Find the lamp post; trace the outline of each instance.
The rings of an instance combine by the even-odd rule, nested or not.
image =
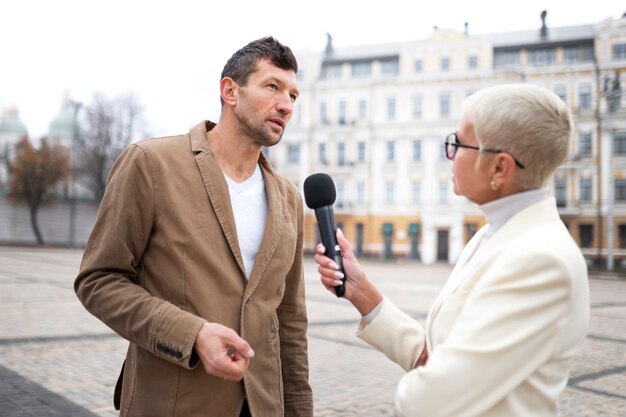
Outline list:
[[[78,120],[77,122],[78,113],[83,103],[79,102],[71,101],[70,104],[72,108],[73,112],[71,145],[70,146],[70,171],[69,194],[69,201],[70,205],[69,216],[70,216],[69,223],[69,243],[70,247],[75,247],[76,211],[75,169],[76,144],[78,137]]]
[[[608,175],[607,206],[607,269],[609,272],[614,270],[614,218],[613,214],[614,198],[614,190],[613,155],[614,148],[613,123],[613,115],[620,106],[621,96],[621,90],[619,77],[619,73],[617,70],[612,80],[608,77],[604,79],[602,95],[606,100],[609,119],[609,144]]]

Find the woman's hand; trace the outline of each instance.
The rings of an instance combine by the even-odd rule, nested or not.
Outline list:
[[[339,228],[337,231],[337,240],[342,256],[342,261],[345,274],[345,291],[344,298],[350,301],[359,311],[363,315],[367,314],[382,300],[382,296],[373,284],[368,280],[351,247],[348,241]],[[324,255],[326,248],[320,243],[316,248],[316,253],[313,260],[318,264],[318,271],[321,276],[321,282],[328,290],[336,294],[334,287],[340,285],[343,275],[338,269],[338,265],[331,259]]]

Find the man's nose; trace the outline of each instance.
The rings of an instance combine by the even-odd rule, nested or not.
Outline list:
[[[277,108],[282,114],[289,115],[293,112],[293,107],[294,103],[293,102],[290,94],[282,94],[279,98],[277,104]]]

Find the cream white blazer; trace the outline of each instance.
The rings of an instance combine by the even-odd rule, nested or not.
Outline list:
[[[560,219],[554,198],[550,197],[518,213],[486,242],[477,256],[473,256],[489,225],[485,226],[468,242],[447,282],[433,304],[424,327],[386,300],[376,318],[368,325],[360,322],[358,336],[382,352],[407,371],[398,384],[395,400],[396,415],[400,417],[496,417],[556,416],[559,396],[566,385],[572,360],[588,329],[590,309],[587,270],[583,256]],[[427,345],[429,358],[425,366],[411,369]]]

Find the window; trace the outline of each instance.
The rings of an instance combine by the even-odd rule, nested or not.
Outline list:
[[[288,163],[292,164],[296,164],[299,163],[300,159],[300,145],[298,144],[289,144],[288,147]]]
[[[321,102],[320,105],[320,122],[323,124],[328,124],[328,114],[327,103],[325,102]]]
[[[555,195],[557,207],[566,207],[567,203],[567,199],[566,178],[555,178]]]
[[[579,157],[588,157],[592,155],[592,137],[590,132],[579,132]]]
[[[367,115],[367,101],[363,99],[361,101],[360,99],[358,104],[359,112],[359,119],[362,120],[366,119]]]
[[[440,116],[445,117],[449,116],[450,114],[450,95],[448,94],[441,94],[439,98],[440,100]]]
[[[412,143],[412,160],[415,161],[420,161],[421,159],[421,140],[417,139],[414,139]]]
[[[449,57],[444,57],[442,58],[441,59],[441,70],[442,72],[446,72],[449,71],[450,67],[450,61]]]
[[[339,103],[339,111],[338,120],[340,125],[345,125],[347,122],[347,105],[346,101],[342,100]]]
[[[626,131],[621,131],[619,132],[615,132],[613,135],[613,154],[623,156],[626,152]]]
[[[616,60],[622,60],[626,59],[626,43],[617,43],[612,45],[612,51],[613,59]]]
[[[387,101],[387,116],[389,120],[391,120],[395,119],[396,113],[396,102],[395,98],[388,98]]]
[[[386,161],[391,162],[395,161],[395,142],[393,141],[387,141],[386,144]]]
[[[337,162],[339,166],[344,166],[346,162],[345,147],[346,149],[345,142],[338,142],[337,151],[338,159],[337,157]]]
[[[567,87],[564,85],[556,85],[554,91],[557,96],[565,103],[567,103]]]
[[[352,63],[351,67],[352,75],[353,78],[358,78],[367,77],[371,76],[371,62],[367,61],[369,62],[360,62]]]
[[[397,75],[399,72],[399,62],[396,58],[392,60],[385,60],[381,61],[381,73],[385,75]]]
[[[420,96],[414,96],[413,99],[413,117],[416,118],[421,118],[422,116],[422,97]]]
[[[626,224],[619,224],[618,226],[619,242],[619,246],[622,250],[626,248]]]
[[[421,199],[421,183],[418,181],[413,181],[412,184],[412,200],[413,204],[419,204]]]
[[[414,61],[414,69],[416,73],[421,73],[423,70],[423,64],[422,59],[419,58]]]
[[[579,224],[579,229],[580,247],[587,248],[592,247],[593,241],[593,224]]]
[[[532,49],[528,50],[528,64],[538,66],[548,65],[554,63],[556,60],[556,52],[555,48],[540,48],[536,49]]]
[[[626,201],[626,179],[615,179],[614,182],[614,191],[615,201],[623,202]]]
[[[394,182],[389,181],[385,183],[385,200],[386,204],[394,204],[395,185]]]
[[[357,204],[361,204],[359,205],[365,204],[365,182],[361,181],[357,182]]]
[[[563,51],[564,58],[563,56],[564,63],[588,62],[593,60],[593,50],[592,46],[582,45],[575,46],[565,47]]]
[[[439,203],[442,204],[446,204],[448,201],[448,181],[440,181],[439,184]]]
[[[335,79],[341,79],[342,77],[343,64],[333,64],[331,68],[332,68],[332,78]]]
[[[362,163],[365,162],[366,158],[366,143],[363,141],[359,141],[357,147],[357,154],[358,162]]]
[[[338,207],[344,207],[346,202],[345,195],[345,183],[342,181],[338,181],[336,185],[337,185],[337,196],[336,194],[337,199],[336,199]]]
[[[318,145],[318,162],[325,165],[327,164],[326,145],[325,143],[321,143],[319,144]]]
[[[592,201],[592,180],[589,178],[581,178],[580,181],[580,201],[583,202],[588,202]]]
[[[494,64],[496,68],[499,68],[518,65],[520,63],[519,54],[519,50],[513,51],[499,51],[495,52],[494,60],[495,62]]]
[[[478,67],[478,56],[476,55],[470,55],[468,59],[468,65],[469,69],[477,69]]]
[[[574,63],[580,61],[581,56],[579,47],[575,46],[576,47],[565,47],[564,50],[564,62],[567,63]]]
[[[579,106],[577,107],[584,109],[589,109],[592,107],[591,86],[587,84],[586,84],[579,86]]]

